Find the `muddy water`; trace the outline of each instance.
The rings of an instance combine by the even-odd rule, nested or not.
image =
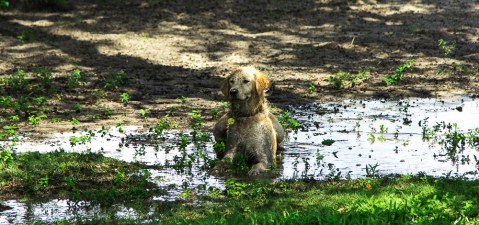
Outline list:
[[[464,133],[472,129],[479,128],[479,100],[467,97],[446,100],[431,99],[373,100],[350,100],[341,102],[317,103],[290,108],[291,115],[302,124],[298,131],[290,133],[282,148],[278,179],[295,179],[312,178],[316,179],[357,178],[395,173],[404,174],[412,174],[423,173],[435,176],[455,176],[477,179],[478,173],[475,156],[479,154],[475,146],[466,146],[452,153],[449,148],[441,142],[446,134],[440,132],[430,135],[428,140],[424,140],[423,129],[439,123],[450,124],[457,123],[458,130]],[[138,161],[146,164],[160,166],[161,169],[151,169],[151,181],[167,191],[165,195],[156,197],[156,201],[169,201],[178,199],[181,192],[187,188],[200,194],[213,187],[223,189],[224,178],[209,175],[204,168],[206,158],[214,158],[212,144],[207,142],[198,147],[190,143],[183,151],[179,148],[180,136],[191,131],[172,131],[162,137],[165,140],[156,145],[148,141],[149,133],[139,132],[140,127],[114,127],[102,133],[97,131],[90,143],[71,146],[69,137],[87,133],[74,133],[55,134],[53,138],[39,142],[34,142],[25,135],[18,144],[17,151],[53,151],[59,149],[75,152],[101,152],[107,156],[127,161]],[[107,214],[111,216],[135,218],[140,217],[135,210],[121,206],[116,206],[107,212],[97,207],[71,207],[70,201],[56,199],[46,202],[24,202],[13,200],[7,200],[2,203],[12,209],[0,212],[0,224],[20,224],[31,221],[39,220],[48,222],[59,219],[89,218]],[[191,168],[184,170],[174,167],[181,162],[179,155],[193,155],[201,150],[204,156],[193,159]],[[334,140],[330,146],[323,140]]]

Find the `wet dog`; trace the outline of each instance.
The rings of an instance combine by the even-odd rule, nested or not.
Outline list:
[[[260,71],[252,67],[243,67],[233,71],[223,82],[221,86],[221,92],[226,96],[230,106],[230,111],[220,118],[213,130],[216,141],[224,140],[226,145],[225,153],[222,159],[214,168],[212,172],[218,172],[223,169],[226,159],[232,159],[238,154],[244,154],[252,166],[248,173],[249,176],[255,176],[267,170],[270,166],[275,164],[276,151],[279,143],[281,143],[284,137],[284,131],[277,119],[270,111],[265,95],[266,91],[269,87],[270,83],[269,79]]]

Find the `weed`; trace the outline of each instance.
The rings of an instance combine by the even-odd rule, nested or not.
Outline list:
[[[176,99],[180,100],[181,104],[185,104],[187,101],[188,97],[186,96],[180,96]]]
[[[415,60],[411,59],[408,59],[406,63],[402,64],[396,68],[395,73],[390,75],[384,76],[383,79],[387,86],[396,85],[403,80],[405,72],[412,68],[412,67],[415,63]]]
[[[123,92],[125,93],[121,93],[120,96],[120,100],[124,105],[128,104],[129,100],[130,100],[130,96],[129,96],[128,92]]]
[[[374,165],[367,164],[365,168],[366,173],[366,177],[378,177],[379,173],[378,175],[379,170],[376,168],[380,165],[377,163]]]
[[[44,189],[48,187],[49,181],[48,174],[47,176],[39,178],[39,181],[38,179],[36,186],[35,184],[34,190],[36,191]]]
[[[219,108],[215,108],[211,109],[210,114],[214,120],[215,119],[216,119],[221,111],[221,113],[225,113],[229,107],[229,104],[227,102],[223,101],[221,101],[220,104]]]
[[[315,91],[316,87],[313,83],[310,83],[308,87],[309,93],[311,94]]]
[[[146,122],[147,118],[147,117],[150,112],[150,110],[148,109],[141,109],[139,110],[139,114]]]
[[[73,108],[76,113],[80,113],[82,109],[82,108],[81,104],[77,103],[75,103],[73,107]]]
[[[324,159],[324,155],[321,154],[319,148],[316,153],[316,158],[317,162],[319,162],[323,160]]]
[[[155,126],[149,129],[149,132],[153,132],[154,133],[153,137],[157,139],[158,138],[162,136],[164,131],[168,129],[175,128],[176,128],[178,124],[177,123],[176,121],[172,120],[167,116],[169,115],[164,115],[162,118],[157,121]]]
[[[70,121],[73,126],[75,126],[79,124],[79,120],[77,118],[73,117],[72,117]]]
[[[78,87],[84,83],[85,79],[81,72],[78,68],[75,68],[70,76],[68,76],[66,85],[69,89],[73,89]]]
[[[12,153],[11,153],[10,149],[6,149],[0,148],[1,149],[0,154],[0,159],[2,163],[8,163],[12,161],[13,159]]]
[[[385,134],[388,133],[388,128],[383,124],[381,124],[380,127],[380,132],[381,134]]]
[[[105,118],[107,118],[111,116],[112,114],[113,116],[113,111],[111,109],[107,107],[103,108],[102,112],[102,116]]]
[[[193,140],[198,140],[203,139],[204,135],[202,133],[203,124],[206,122],[201,116],[201,111],[199,110],[191,110],[193,111],[189,114],[191,119],[190,126],[193,130],[191,133],[193,137]]]
[[[17,36],[17,40],[22,44],[27,43],[25,42],[30,42],[35,40],[35,38],[32,30],[24,30],[18,35]]]
[[[369,68],[363,68],[356,74],[355,74],[348,72],[340,71],[333,75],[329,76],[328,81],[330,85],[337,89],[339,89],[344,88],[346,84],[349,84],[348,88],[353,88],[359,83],[367,79],[366,74],[368,71],[369,73]]]
[[[453,43],[447,42],[442,38],[438,40],[438,45],[440,49],[441,49],[444,56],[449,56],[454,50],[456,46],[456,42],[451,42]]]
[[[321,143],[326,146],[331,146],[335,141],[331,139],[324,139]]]
[[[38,124],[40,120],[46,119],[47,117],[46,115],[34,116],[36,115],[31,115],[28,117],[28,121],[29,121],[31,125],[36,125]]]
[[[34,76],[38,78],[39,79],[42,86],[43,90],[50,90],[48,89],[52,86],[53,76],[50,68],[44,67],[37,67],[33,69]]]
[[[283,127],[285,129],[292,128],[290,129],[296,130],[299,128],[300,124],[291,116],[289,112],[285,111],[278,117],[280,123]]]
[[[368,139],[367,140],[372,144],[375,142],[376,138],[374,134],[373,133],[369,133],[368,135]]]
[[[216,154],[217,158],[223,158],[224,154],[225,154],[226,146],[224,141],[220,141],[218,142],[214,142],[213,145],[213,149]]]
[[[120,86],[125,85],[127,84],[128,80],[124,71],[122,70],[120,70],[118,71],[111,68],[109,68],[108,76],[106,78],[104,88],[112,90],[115,90],[119,88]]]
[[[4,9],[8,8],[10,4],[9,1],[5,0],[0,0],[0,9]]]
[[[217,119],[218,113],[219,115],[220,109],[218,108],[214,108],[210,110],[210,114],[212,117],[212,119]]]
[[[5,74],[6,78],[3,78],[1,83],[2,83],[7,86],[6,87],[11,89],[15,91],[21,91],[26,89],[28,84],[27,74],[26,74],[24,70],[18,70],[15,74],[11,75],[6,75]]]

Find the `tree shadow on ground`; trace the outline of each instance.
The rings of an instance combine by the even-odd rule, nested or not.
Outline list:
[[[364,67],[370,67],[374,72],[365,86],[368,91],[381,93],[388,92],[381,80],[381,76],[393,72],[394,68],[409,58],[424,58],[420,65],[425,73],[420,82],[434,86],[438,81],[451,83],[452,88],[462,88],[468,79],[436,79],[435,68],[444,58],[436,42],[440,38],[457,43],[453,58],[464,63],[477,63],[475,53],[479,50],[479,45],[471,36],[475,35],[473,27],[478,23],[474,4],[468,1],[441,2],[425,1],[418,3],[401,2],[317,1],[310,0],[298,2],[283,0],[278,1],[260,0],[253,1],[235,0],[230,1],[218,0],[205,2],[189,0],[176,1],[125,1],[113,3],[101,1],[78,1],[73,4],[74,10],[68,12],[48,13],[44,12],[24,13],[19,12],[5,13],[2,17],[0,33],[14,40],[21,31],[34,29],[35,43],[42,43],[43,47],[18,50],[11,45],[7,46],[8,56],[17,56],[34,50],[39,53],[11,62],[18,68],[33,65],[45,65],[58,68],[70,64],[91,68],[91,73],[101,79],[110,67],[124,69],[132,82],[130,86],[138,100],[155,102],[155,99],[175,99],[182,96],[209,101],[218,100],[217,87],[226,70],[237,65],[256,64],[271,72],[278,88],[271,100],[281,105],[309,101],[320,96],[334,97],[339,93],[328,87],[326,79],[330,74],[339,71],[356,71]],[[431,96],[430,89],[422,89],[421,84],[412,82],[404,84],[412,95]],[[298,89],[306,89],[311,82],[321,87],[322,92],[310,98]],[[49,48],[59,50],[49,52]]]

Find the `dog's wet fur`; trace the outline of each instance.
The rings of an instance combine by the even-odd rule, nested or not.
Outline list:
[[[226,143],[225,153],[221,161],[213,168],[213,172],[218,172],[222,170],[226,159],[232,159],[238,154],[244,154],[252,166],[247,175],[252,176],[260,174],[276,163],[275,157],[278,146],[283,140],[285,135],[284,130],[274,115],[270,112],[268,104],[264,94],[268,90],[270,83],[269,79],[260,71],[252,67],[242,67],[233,71],[221,84],[221,91],[226,97],[230,105],[230,111],[220,118],[213,130],[216,141],[224,140]]]

